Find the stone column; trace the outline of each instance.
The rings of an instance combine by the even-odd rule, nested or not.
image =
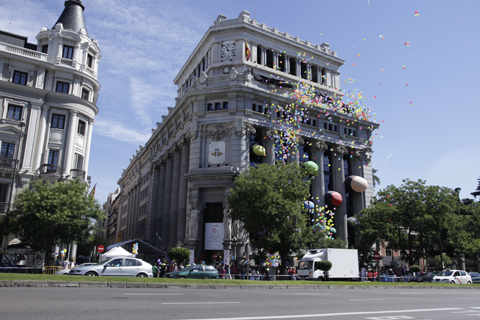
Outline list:
[[[324,155],[326,149],[327,151],[328,145],[322,141],[318,141],[313,144],[314,149],[313,152],[313,159],[317,164],[319,166],[319,170],[318,174],[315,178],[312,183],[312,187],[313,195],[314,199],[318,199],[318,202],[322,207],[325,203],[325,194],[327,190],[325,190],[324,175],[324,164],[323,166],[324,159]]]
[[[343,240],[347,243],[346,245],[348,248],[347,216],[345,198],[345,181],[344,176],[343,155],[347,153],[346,147],[341,146],[337,146],[334,151],[333,160],[333,168],[332,172],[333,184],[334,190],[338,192],[342,195],[343,199],[342,204],[336,208],[335,217],[335,224],[337,232],[337,238]]]
[[[285,71],[288,75],[290,72],[290,59],[289,61],[290,57],[286,55],[285,56]]]
[[[37,169],[39,165],[37,167],[36,163],[38,156],[38,152],[35,148],[36,140],[36,135],[42,135],[41,130],[39,130],[39,124],[41,127],[42,123],[40,118],[41,110],[41,105],[31,104],[31,112],[29,121],[26,123],[26,127],[20,129],[26,132],[25,141],[25,148],[23,154],[23,164],[19,167],[23,170],[33,171]]]
[[[307,64],[307,78],[308,80],[312,80],[312,66],[309,64]]]
[[[158,190],[156,195],[157,209],[157,226],[155,231],[161,239],[157,239],[162,247],[166,246],[167,238],[165,232],[166,219],[165,206],[165,196],[166,174],[166,160],[162,159],[159,165]]]
[[[64,169],[63,175],[70,175],[70,171],[72,167],[73,150],[74,138],[76,134],[76,125],[78,120],[78,116],[77,112],[74,112],[70,111],[69,113],[68,130],[68,135],[67,142],[65,148]]]
[[[267,64],[267,49],[262,47],[261,55],[262,59],[261,64],[264,66],[268,65]]]
[[[85,178],[87,178],[88,174],[89,163],[89,159],[91,146],[92,135],[93,129],[93,120],[89,119],[87,122],[87,126],[86,130],[88,131],[88,136],[86,145],[85,150],[85,169],[84,167],[85,173]]]
[[[301,78],[301,61],[298,59],[296,59],[296,76]]]
[[[178,225],[178,195],[179,181],[181,178],[181,169],[180,165],[181,159],[181,148],[178,144],[174,148],[172,169],[171,198],[170,209],[169,211],[171,219],[170,222],[170,232],[169,241],[170,245],[176,245],[178,239],[177,235]]]
[[[171,201],[173,189],[172,191],[173,166],[173,155],[169,152],[167,160],[165,184],[163,197],[164,201],[164,208],[163,213],[164,221],[162,230],[165,237],[165,243],[170,247],[171,231],[172,233],[171,226],[171,221],[172,217],[171,212],[171,205],[172,201]]]
[[[44,105],[41,112],[39,127],[37,139],[37,144],[35,147],[35,158],[33,168],[35,170],[39,169],[42,164],[42,156],[45,150],[44,143],[45,145],[45,140],[48,130],[48,120],[49,110],[48,106]]]
[[[178,211],[177,234],[177,241],[183,244],[185,240],[186,230],[186,203],[187,183],[187,179],[186,175],[188,172],[189,145],[189,141],[185,140],[181,150],[181,158],[179,182],[178,197]]]
[[[277,52],[275,51],[273,51],[273,66],[274,70],[279,70],[279,56]]]
[[[266,163],[273,165],[275,164],[275,147],[274,140],[272,137],[271,139],[272,135],[271,129],[269,129],[266,131],[266,135],[267,137],[265,141],[266,149],[266,155],[267,153],[266,159]]]
[[[364,193],[360,193],[352,190],[350,194],[352,207],[352,211],[353,215],[357,215],[359,212],[365,208]],[[364,175],[363,171],[364,155],[360,151],[356,151],[352,160],[352,175],[363,177]]]

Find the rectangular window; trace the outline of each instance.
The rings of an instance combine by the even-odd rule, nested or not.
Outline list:
[[[301,77],[304,79],[308,79],[307,64],[306,64],[302,62],[301,65]]]
[[[216,112],[217,110],[221,110],[221,103],[220,102],[216,102],[215,104],[215,108]]]
[[[83,170],[83,159],[84,159],[82,155],[77,153],[75,155],[75,169],[82,170]]]
[[[318,70],[317,66],[313,65],[311,67],[311,71],[312,75],[311,77],[312,81],[317,83],[318,81]]]
[[[212,103],[208,103],[207,106],[207,111],[214,111],[213,104]]]
[[[43,45],[41,48],[41,52],[46,54],[47,52],[48,54],[48,45]]]
[[[280,54],[278,57],[278,68],[281,72],[285,72],[286,68],[285,70],[285,56],[284,54]]]
[[[225,101],[224,100],[223,104],[222,108],[223,106],[223,110],[228,110],[228,103],[229,102]]]
[[[78,123],[77,133],[80,135],[84,136],[85,135],[86,127],[86,122],[82,120],[79,120]]]
[[[22,117],[22,109],[24,109],[20,106],[13,105],[9,105],[8,107],[7,118],[10,119],[20,121]]]
[[[52,114],[51,124],[51,128],[64,129],[65,121],[65,115],[56,114]]]
[[[70,83],[61,81],[57,81],[56,88],[56,92],[66,94],[70,93],[69,92]]]
[[[62,57],[66,59],[73,59],[73,56],[74,48],[71,46],[64,45],[63,48]]]
[[[266,54],[266,64],[269,68],[273,68],[274,64],[274,58],[273,51],[269,49],[267,49]]]
[[[90,68],[94,67],[93,66],[93,56],[89,54],[87,54],[87,66]]]
[[[47,165],[48,163],[47,172],[57,171],[56,170],[58,162],[59,154],[59,150],[57,149],[50,149],[49,152],[48,156],[48,160]]]
[[[88,89],[82,88],[82,93],[81,97],[84,101],[85,100],[89,101],[90,91]]]
[[[257,64],[262,64],[262,49],[259,45],[257,48]]]
[[[1,147],[1,157],[6,158],[13,159],[15,150],[15,145],[14,143],[2,142]]]
[[[257,111],[257,109],[256,104],[252,104],[252,111]]]
[[[295,58],[289,58],[290,72],[291,75],[296,75],[297,73],[296,66],[297,68],[297,63]]]
[[[27,83],[28,78],[28,74],[26,72],[16,71],[15,69],[13,76],[13,83],[22,85],[26,85]]]

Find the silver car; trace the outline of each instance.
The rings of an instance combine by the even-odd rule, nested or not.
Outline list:
[[[70,271],[69,275],[103,276],[125,276],[148,277],[153,277],[152,265],[140,259],[134,258],[114,258],[104,263],[92,265],[81,265],[77,266]]]

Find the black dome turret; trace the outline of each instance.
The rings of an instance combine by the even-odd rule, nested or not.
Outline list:
[[[72,30],[78,33],[82,29],[86,29],[84,19],[83,12],[85,8],[81,1],[82,0],[66,0],[65,3],[65,7],[61,15],[55,24],[62,23],[64,29]]]

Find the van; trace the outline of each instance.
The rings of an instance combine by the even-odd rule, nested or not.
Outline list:
[[[359,280],[359,272],[358,253],[357,249],[347,249],[326,248],[322,249],[309,249],[299,262],[297,270],[297,278],[302,279],[307,279],[312,280],[324,278],[324,272],[318,269],[318,265],[320,261],[327,260],[332,263],[332,267],[328,272],[329,279],[336,280]]]

